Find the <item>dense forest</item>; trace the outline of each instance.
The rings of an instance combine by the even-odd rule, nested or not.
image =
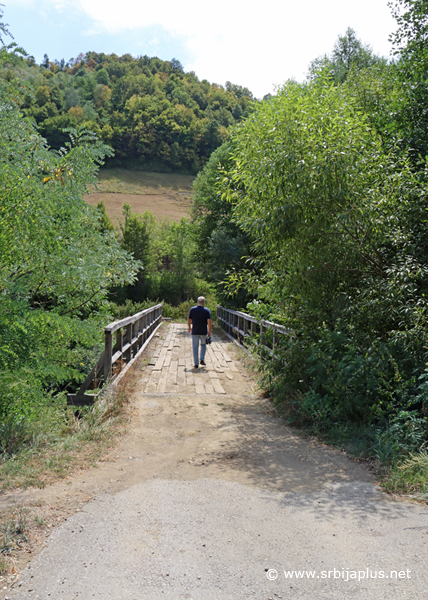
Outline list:
[[[178,60],[164,61],[146,56],[134,58],[129,54],[121,55],[88,52],[68,61],[50,61],[47,55],[39,66],[31,56],[23,56],[13,64],[8,64],[4,73],[5,80],[19,79],[27,88],[21,107],[24,114],[34,119],[41,134],[53,149],[59,149],[68,139],[64,129],[81,125],[92,131],[104,142],[114,148],[114,164],[149,170],[160,170],[196,173],[207,160],[212,152],[228,138],[230,127],[248,115],[254,97],[248,89],[227,82],[225,87],[199,80],[194,73],[186,73]]]
[[[426,491],[427,454],[428,346],[427,141],[428,10],[425,0],[397,0],[392,8],[398,28],[392,35],[394,59],[376,56],[350,29],[340,36],[330,54],[313,59],[305,82],[288,81],[276,94],[257,102],[248,90],[227,83],[225,89],[184,72],[178,61],[87,53],[68,63],[46,60],[39,66],[12,43],[5,46],[6,26],[0,25],[0,164],[1,197],[0,216],[0,309],[2,450],[5,455],[25,439],[45,410],[57,424],[65,389],[82,381],[99,351],[99,327],[111,316],[159,298],[175,304],[188,301],[200,291],[215,292],[222,303],[287,326],[294,334],[283,338],[272,359],[260,364],[262,383],[289,420],[393,469],[394,488],[414,486]],[[144,168],[197,172],[191,221],[158,224],[149,213],[138,217],[126,206],[121,231],[115,231],[102,206],[92,209],[81,199],[100,165],[113,159]],[[111,306],[112,293],[125,307]]]

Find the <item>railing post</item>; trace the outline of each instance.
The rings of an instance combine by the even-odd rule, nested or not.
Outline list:
[[[116,332],[116,339],[117,349],[121,351],[122,353],[123,345],[123,333],[121,328],[119,328]]]
[[[143,345],[146,339],[146,315],[142,315],[144,316],[140,319],[141,340],[141,346]]]
[[[132,344],[131,346],[132,338],[132,323],[126,326],[126,336],[127,344],[129,344],[129,347],[125,353],[126,359],[128,363],[131,360],[132,356]]]
[[[141,347],[143,342],[142,335],[140,337],[140,333],[142,333],[142,324],[143,318],[142,320],[141,318],[137,320],[137,333],[136,331],[137,341],[136,345],[137,347],[137,352]]]
[[[112,374],[112,334],[109,332],[105,332],[105,351],[104,374],[104,378],[105,382],[110,381]]]

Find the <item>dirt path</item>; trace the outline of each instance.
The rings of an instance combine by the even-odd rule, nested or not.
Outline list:
[[[191,346],[184,326],[175,324],[166,327],[153,351],[149,364],[142,363],[134,416],[128,435],[105,464],[73,478],[69,485],[60,483],[45,489],[17,493],[17,502],[49,501],[71,516],[53,531],[42,552],[32,560],[5,597],[14,600],[27,598],[76,600],[155,600],[162,598],[196,600],[304,598],[309,599],[426,599],[427,580],[428,509],[391,500],[379,491],[368,472],[336,450],[304,440],[273,417],[270,403],[255,392],[255,383],[239,363],[239,351],[218,336],[207,352],[207,368],[192,369]],[[309,572],[286,577],[284,571]]]

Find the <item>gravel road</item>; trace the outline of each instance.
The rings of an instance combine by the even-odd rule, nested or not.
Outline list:
[[[394,500],[379,491],[371,474],[340,452],[300,437],[272,416],[269,402],[254,393],[251,377],[240,366],[236,354],[234,379],[222,382],[226,395],[136,394],[135,417],[129,435],[110,462],[75,478],[72,486],[57,485],[54,491],[39,491],[40,495],[54,493],[61,503],[74,491],[94,497],[52,533],[41,553],[29,563],[6,596],[9,600],[37,599],[48,600],[273,600],[289,598],[340,600],[418,600],[427,599],[428,508]],[[145,382],[150,380],[149,365],[140,372]]]

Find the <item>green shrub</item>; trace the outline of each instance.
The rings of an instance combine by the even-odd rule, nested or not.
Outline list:
[[[382,465],[387,465],[396,464],[398,460],[404,456],[416,453],[421,448],[427,437],[427,421],[419,416],[418,411],[406,411],[402,410],[391,419],[387,430],[378,430],[373,446],[373,453]]]
[[[418,500],[428,502],[428,452],[424,449],[419,452],[413,452],[404,459],[397,461],[387,473],[381,484],[384,490],[391,493],[404,493]]]

